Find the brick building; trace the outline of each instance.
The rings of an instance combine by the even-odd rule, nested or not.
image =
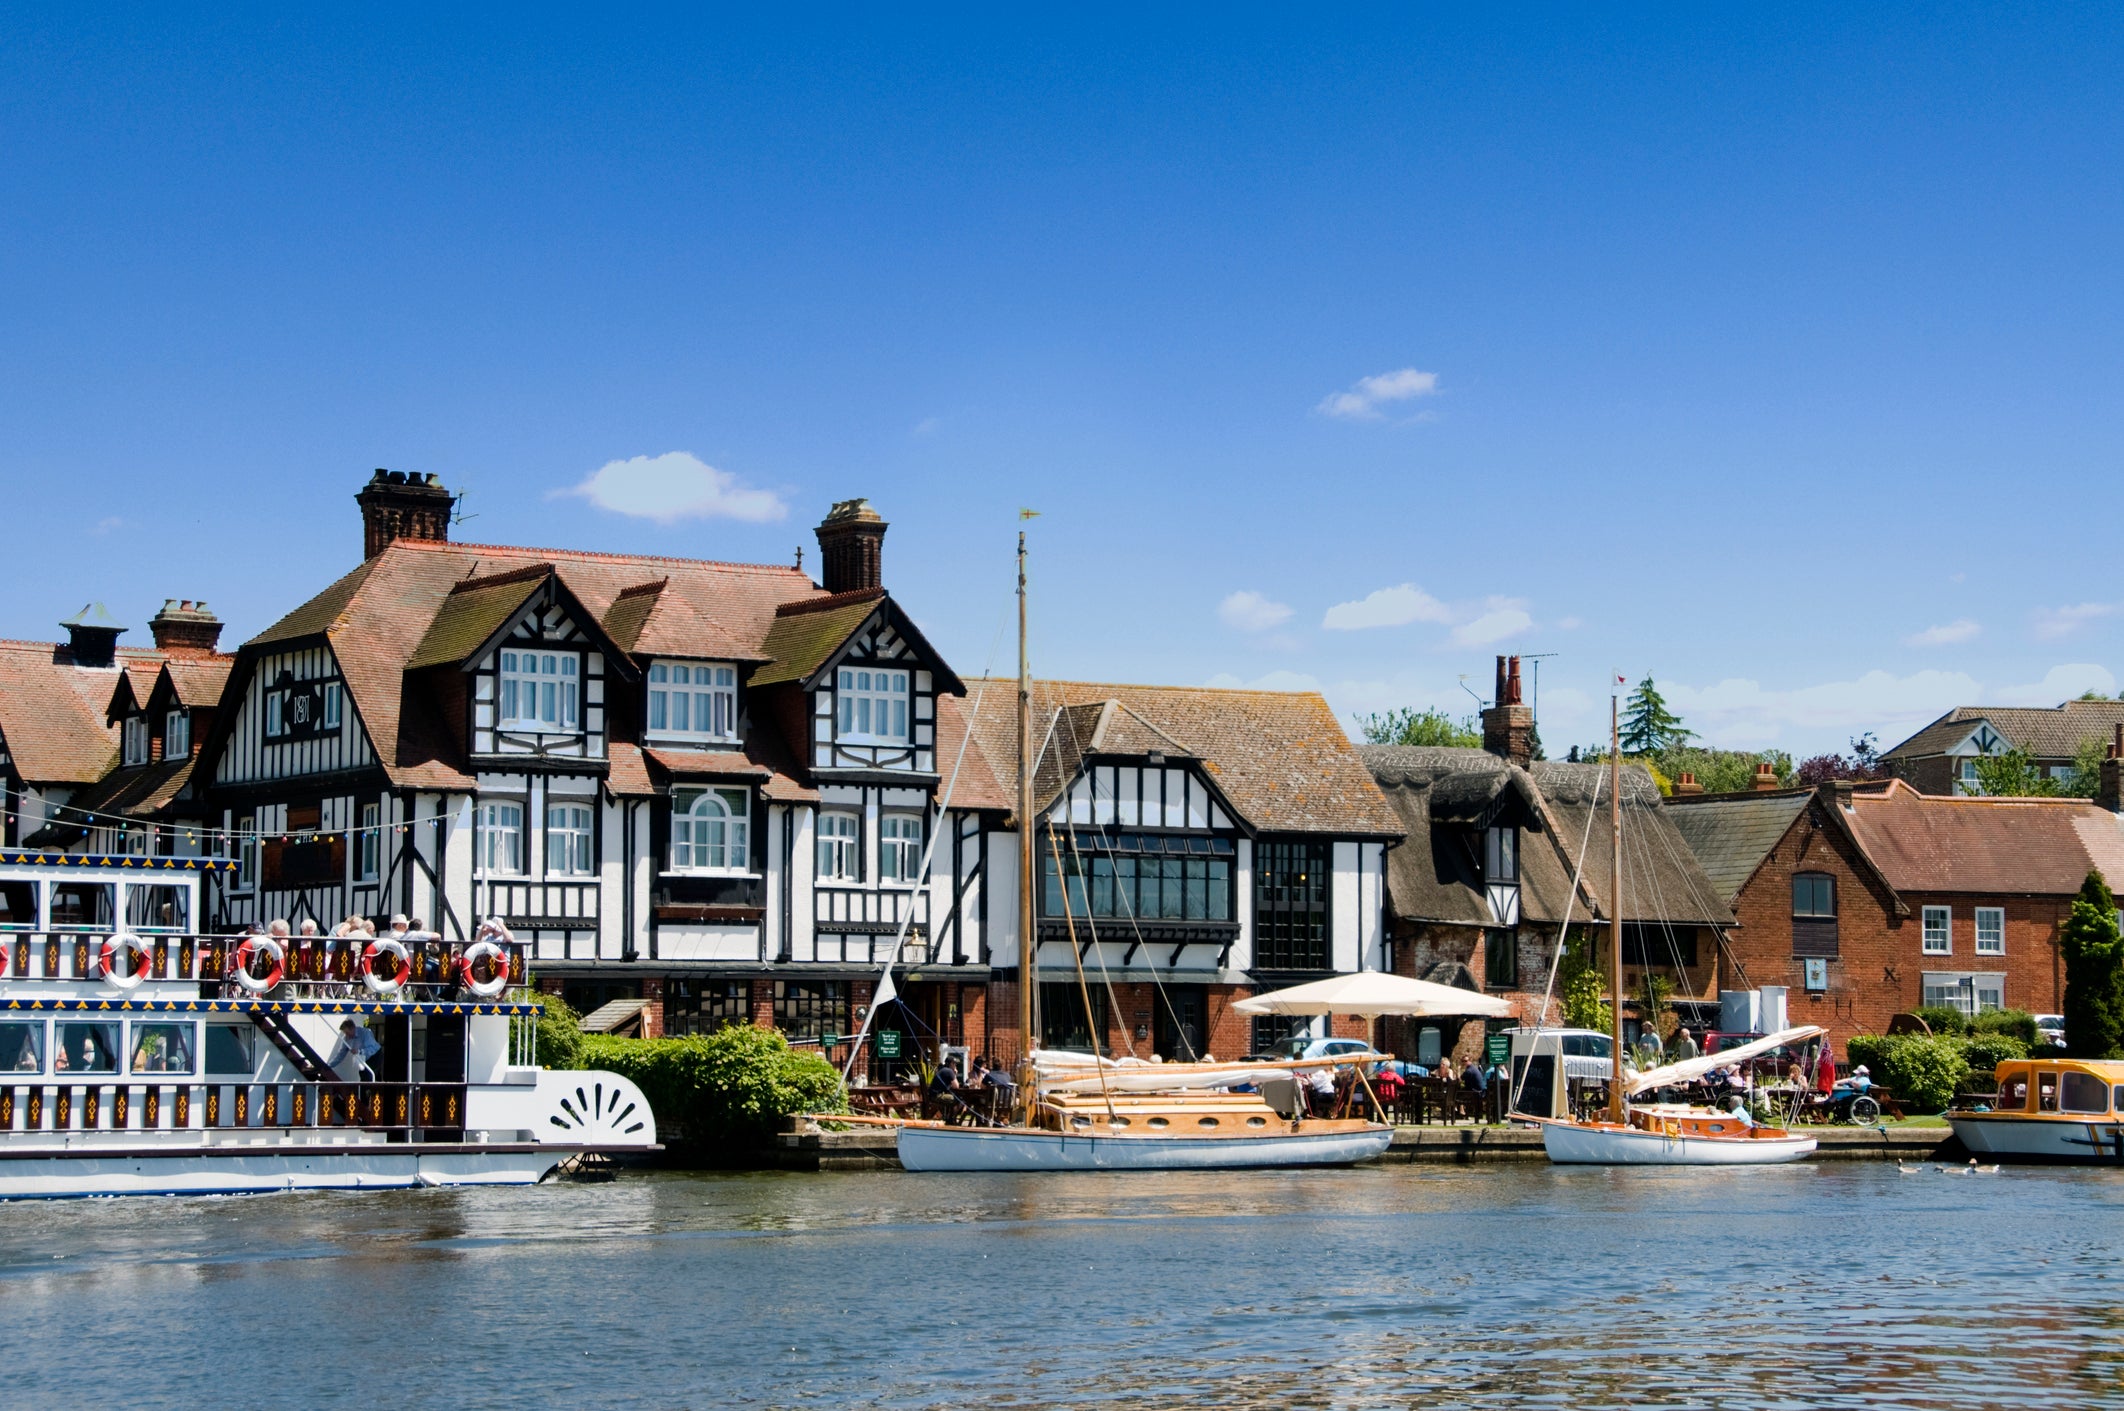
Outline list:
[[[2057,1013],[2064,985],[2057,934],[2090,867],[2124,878],[2124,828],[2113,809],[2078,799],[1958,797],[1923,793],[1902,780],[1674,798],[1668,811],[1739,920],[1729,939],[1728,988],[1786,985],[1792,1022],[1820,1023],[1837,1039],[1884,1031],[1892,1015],[1926,1004],[1950,1004],[1970,1013],[1998,1007]]]
[[[2124,721],[2124,701],[2072,700],[2052,708],[1957,707],[1883,753],[1882,760],[1898,778],[1927,794],[1979,793],[1975,760],[2020,749],[2043,774],[2062,783],[2075,773],[2075,756],[2092,741],[2108,741]]]

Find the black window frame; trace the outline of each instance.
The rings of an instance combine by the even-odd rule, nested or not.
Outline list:
[[[1697,928],[1656,922],[1625,922],[1621,928],[1622,964],[1652,968],[1675,965],[1677,952],[1683,969],[1697,965]]]
[[[1838,879],[1831,872],[1794,872],[1790,880],[1792,951],[1794,959],[1840,959]],[[1802,910],[1802,883],[1808,886],[1807,910]],[[1818,909],[1819,898],[1826,892],[1827,911]]]
[[[711,1034],[723,1028],[748,1026],[752,1023],[750,981],[742,978],[672,978],[664,986],[664,1034],[673,1037]]]
[[[1486,884],[1515,884],[1520,880],[1518,828],[1502,825],[1492,825],[1484,830],[1483,851],[1483,875]],[[1501,849],[1499,844],[1508,838],[1510,842],[1509,849]]]
[[[1062,878],[1070,878],[1068,915],[1075,919],[1206,924],[1231,924],[1236,918],[1236,847],[1230,838],[1196,834],[1148,835],[1134,834],[1078,836],[1075,848],[1064,848],[1058,864],[1053,845],[1040,847],[1039,916],[1044,920],[1064,919]],[[1157,880],[1153,883],[1145,868],[1156,868]],[[1155,894],[1155,906],[1143,904]]]
[[[1103,986],[1081,986],[1074,980],[1038,982],[1040,1046],[1047,1049],[1076,1052],[1104,1052],[1110,1024],[1106,991]],[[1087,993],[1091,1003],[1091,1026],[1086,1026],[1085,1003]]]
[[[1258,839],[1254,848],[1253,962],[1256,969],[1310,971],[1328,970],[1332,955],[1333,842],[1300,837]]]
[[[1520,984],[1517,928],[1491,927],[1484,929],[1483,936],[1485,956],[1484,983],[1486,990],[1517,990]]]
[[[791,1040],[817,1039],[829,1034],[838,1037],[851,1033],[853,1029],[848,981],[835,979],[777,979],[773,983],[773,1025]]]

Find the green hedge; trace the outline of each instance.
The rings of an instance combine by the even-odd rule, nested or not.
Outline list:
[[[581,1052],[584,1039],[577,1014],[559,994],[533,993],[523,997],[540,1003],[541,1011],[536,1024],[536,1058],[539,1066],[554,1069],[582,1068]]]
[[[580,1067],[610,1070],[634,1081],[648,1097],[664,1139],[704,1143],[756,1140],[773,1132],[785,1116],[803,1112],[846,1112],[846,1099],[837,1070],[816,1053],[792,1049],[780,1031],[733,1025],[709,1035],[649,1040],[586,1034],[581,1040]]]
[[[2016,1035],[2003,1032],[1975,1032],[1962,1042],[1965,1058],[1973,1075],[1989,1076],[1999,1062],[2027,1058],[2031,1046]]]
[[[1969,1032],[1973,1035],[2000,1034],[2016,1039],[2027,1049],[2033,1049],[2040,1041],[2035,1018],[2031,1013],[2021,1010],[1988,1010],[1977,1015],[1969,1022]]]
[[[1913,1011],[1914,1015],[1925,1023],[1934,1037],[1959,1036],[1967,1033],[1970,1027],[1969,1020],[1960,1009],[1950,1006],[1922,1006]]]
[[[1972,1041],[1950,1037],[1856,1035],[1845,1046],[1852,1066],[1866,1065],[1875,1081],[1887,1087],[1910,1114],[1931,1113],[1943,1110],[1970,1074]]]

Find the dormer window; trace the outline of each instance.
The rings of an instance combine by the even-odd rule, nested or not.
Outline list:
[[[910,692],[909,672],[842,667],[837,674],[837,738],[847,741],[899,744],[907,742]]]
[[[508,650],[500,652],[500,728],[549,733],[575,733],[579,728],[579,657],[570,651],[561,653]]]
[[[749,832],[749,798],[743,790],[709,789],[693,791],[680,790],[674,794],[671,839],[671,870],[689,872],[746,872],[750,863]]]
[[[130,766],[146,764],[149,760],[149,737],[146,719],[140,716],[132,716],[123,721],[123,763]]]
[[[1517,830],[1509,827],[1492,826],[1486,830],[1485,863],[1485,881],[1491,883],[1514,883],[1518,881],[1518,844]]]
[[[190,724],[188,711],[180,709],[168,712],[165,723],[164,740],[164,760],[175,760],[187,757],[190,751]]]
[[[648,732],[655,737],[728,741],[737,736],[736,669],[726,665],[655,662],[648,671]]]

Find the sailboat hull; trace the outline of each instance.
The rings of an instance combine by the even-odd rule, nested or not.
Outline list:
[[[1338,1130],[1254,1136],[1099,1135],[1018,1129],[905,1127],[898,1134],[898,1156],[904,1169],[921,1172],[1195,1170],[1349,1166],[1381,1157],[1392,1140],[1392,1129],[1377,1124],[1337,1123]]]
[[[1546,1153],[1553,1164],[1713,1166],[1783,1164],[1812,1154],[1818,1145],[1815,1137],[1790,1134],[1746,1136],[1669,1135],[1663,1132],[1605,1124],[1588,1124],[1550,1119],[1534,1119],[1541,1125]]]

